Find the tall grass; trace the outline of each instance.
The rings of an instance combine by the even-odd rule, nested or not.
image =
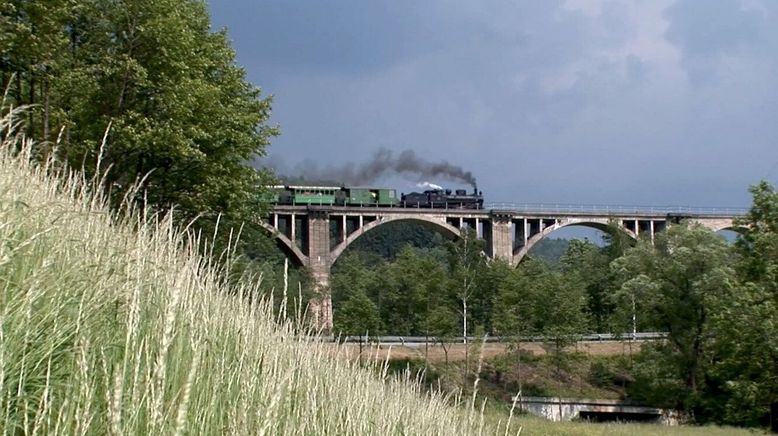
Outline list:
[[[4,139],[0,148],[0,395],[0,424],[3,434],[270,434],[494,434],[498,430],[484,425],[480,411],[451,407],[443,397],[423,393],[418,383],[381,376],[346,359],[331,357],[331,347],[301,333],[290,322],[275,322],[267,305],[240,296],[259,295],[260,282],[228,286],[221,271],[196,253],[201,236],[177,229],[168,217],[130,215],[129,219],[112,216],[103,194],[76,172],[56,171],[54,165],[30,163],[30,143],[9,134],[10,118],[4,120],[0,129]]]

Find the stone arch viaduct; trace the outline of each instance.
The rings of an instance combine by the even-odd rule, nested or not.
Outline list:
[[[492,258],[501,258],[516,266],[535,244],[554,231],[570,225],[586,226],[605,231],[612,229],[614,224],[632,238],[645,237],[651,238],[669,225],[685,220],[696,222],[714,231],[736,228],[732,220],[746,211],[733,209],[696,209],[575,206],[555,207],[531,206],[510,206],[480,210],[393,208],[326,206],[292,206],[276,205],[262,225],[275,236],[295,261],[309,270],[316,281],[320,293],[318,303],[312,307],[312,314],[320,327],[327,329],[332,327],[332,307],[329,293],[330,269],[346,248],[363,234],[385,223],[396,221],[412,221],[432,228],[452,238],[460,237],[460,229],[468,227],[476,230],[477,236],[487,242],[487,255]]]

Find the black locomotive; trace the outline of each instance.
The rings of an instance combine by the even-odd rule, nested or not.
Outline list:
[[[472,194],[468,194],[466,190],[462,189],[458,189],[452,192],[452,189],[435,189],[422,192],[414,192],[401,195],[400,205],[404,207],[420,208],[459,209],[483,209],[483,194],[475,189]]]

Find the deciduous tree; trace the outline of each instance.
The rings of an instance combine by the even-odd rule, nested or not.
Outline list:
[[[751,187],[753,202],[750,212],[736,224],[747,230],[736,243],[736,250],[741,258],[736,267],[742,283],[740,287],[722,287],[726,292],[715,301],[717,309],[712,321],[716,350],[718,354],[713,375],[720,384],[722,391],[730,394],[723,408],[723,414],[728,422],[752,425],[769,423],[772,430],[778,433],[778,317],[778,194],[773,186],[765,181]]]
[[[225,32],[212,33],[205,3],[199,0],[52,0],[30,1],[14,0],[0,5],[0,64],[3,86],[10,86],[11,105],[35,104],[27,128],[37,139],[53,139],[52,131],[66,128],[57,151],[75,168],[83,167],[88,176],[105,171],[107,184],[118,200],[138,178],[147,175],[144,199],[156,208],[167,209],[175,205],[186,220],[200,215],[210,219],[222,213],[222,224],[255,218],[261,210],[260,191],[269,178],[246,164],[253,156],[261,155],[278,129],[267,125],[272,100],[261,97],[259,89],[247,82],[244,71],[237,65]],[[104,147],[100,145],[108,125],[112,125]]]
[[[656,237],[654,244],[649,241],[641,241],[613,263],[614,270],[624,278],[623,294],[634,296],[638,303],[638,316],[646,319],[649,324],[668,334],[667,342],[654,345],[656,349],[664,358],[655,364],[662,366],[642,381],[653,384],[655,392],[673,392],[673,406],[691,409],[700,405],[700,398],[705,389],[705,376],[712,353],[711,348],[712,334],[710,326],[710,319],[713,308],[712,301],[718,299],[730,288],[736,286],[734,271],[730,266],[731,258],[726,241],[713,232],[698,225],[674,225]],[[682,392],[672,387],[679,384],[684,387]]]

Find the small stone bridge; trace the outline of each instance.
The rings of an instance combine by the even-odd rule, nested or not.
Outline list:
[[[411,221],[434,229],[453,239],[460,237],[462,228],[474,229],[478,237],[487,242],[487,256],[506,260],[515,266],[543,238],[556,230],[573,225],[585,226],[609,232],[614,224],[632,238],[647,237],[651,238],[671,224],[686,220],[698,223],[714,231],[734,228],[733,219],[745,213],[745,209],[703,209],[614,206],[553,206],[496,204],[487,209],[476,210],[460,209],[425,209],[394,207],[390,208],[299,205],[275,205],[263,226],[274,235],[299,264],[309,269],[322,293],[319,306],[312,308],[314,317],[322,328],[329,329],[332,325],[332,307],[328,290],[331,267],[346,248],[362,235],[383,224],[396,221]]]
[[[686,421],[686,417],[679,412],[674,410],[657,408],[617,400],[599,399],[578,399],[547,397],[517,397],[514,400],[519,409],[555,422],[564,421],[570,421],[576,419],[599,421],[638,421],[669,425],[678,425]]]

